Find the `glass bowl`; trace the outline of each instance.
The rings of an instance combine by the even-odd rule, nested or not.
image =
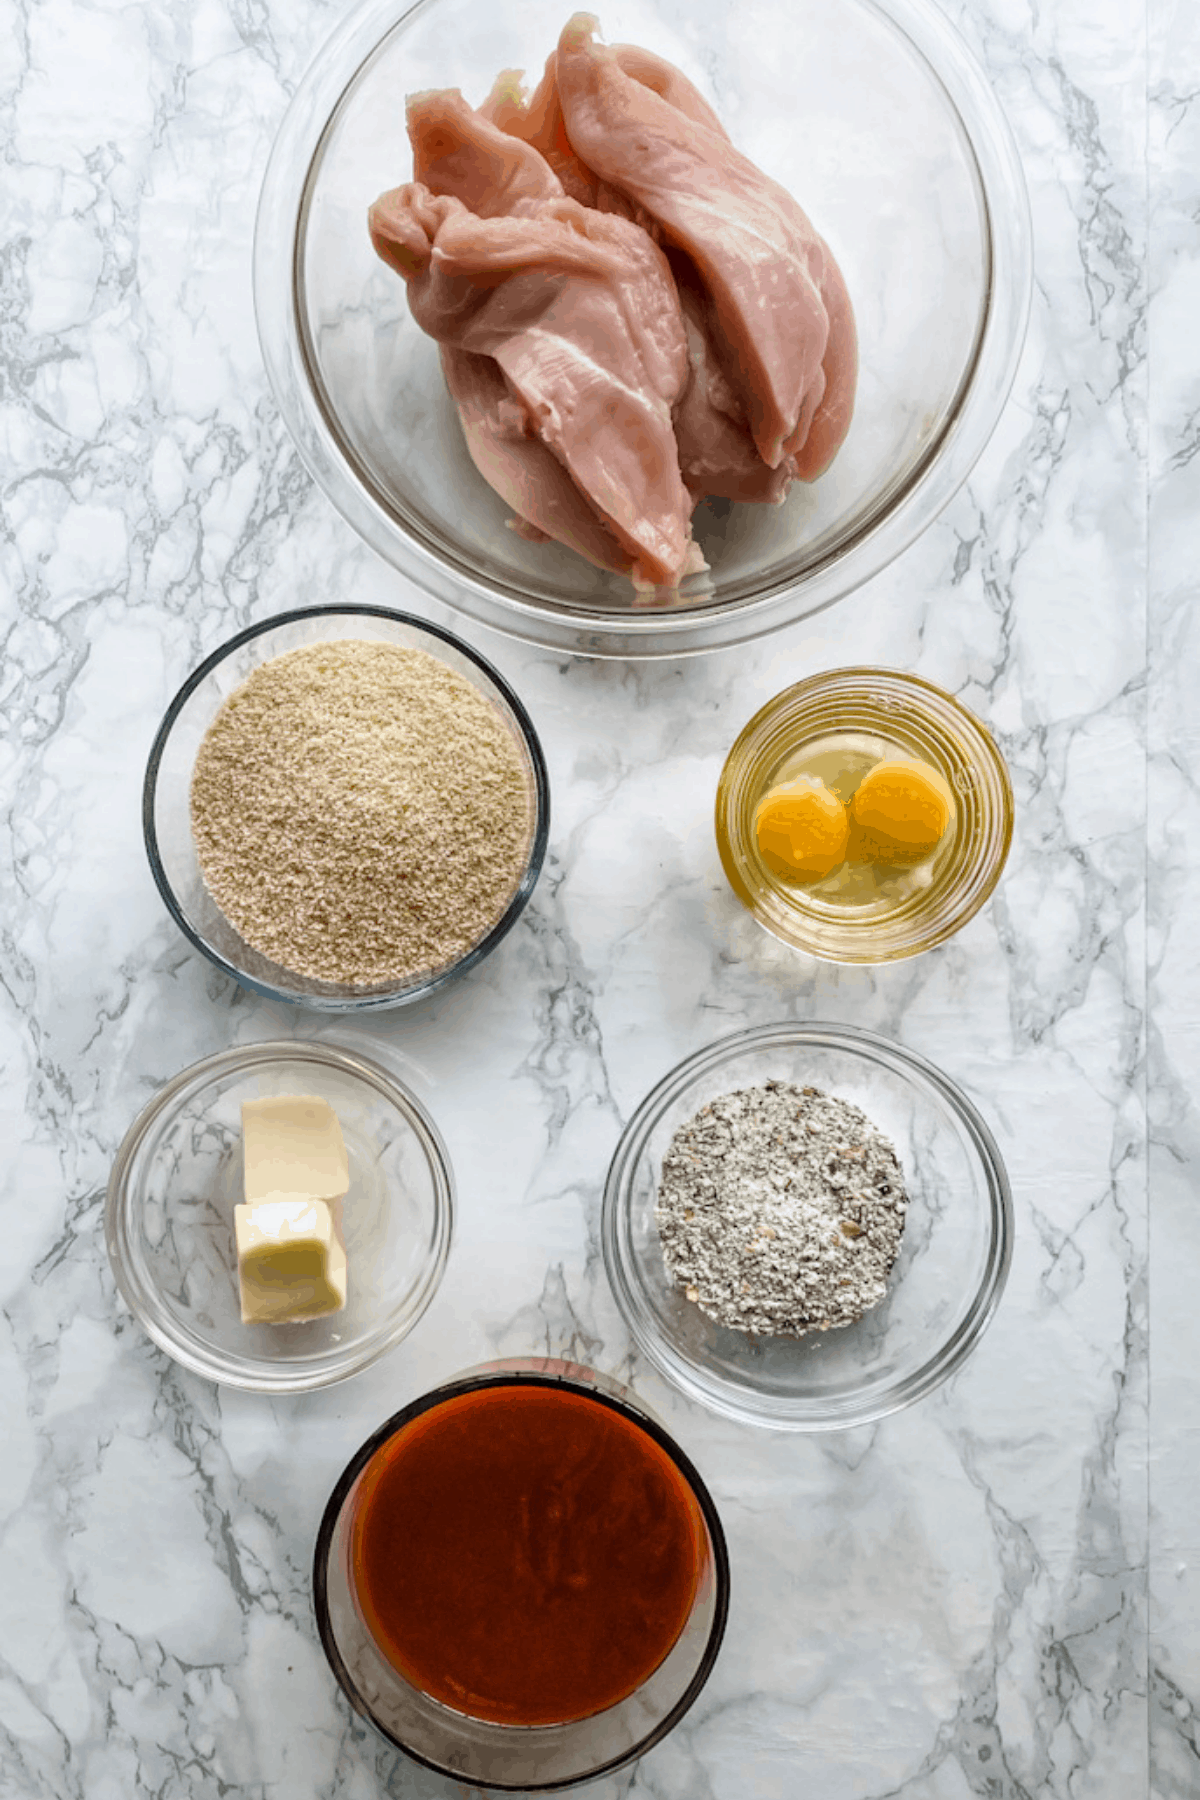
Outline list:
[[[406,1337],[428,1306],[442,1278],[451,1242],[454,1207],[452,1174],[442,1140],[419,1102],[393,1077],[363,1057],[320,1043],[269,1042],[224,1050],[182,1071],[163,1087],[133,1123],[118,1150],[107,1189],[105,1224],[106,1246],[120,1293],[155,1343],[188,1370],[229,1386],[275,1394],[329,1386],[367,1367]],[[350,1187],[343,1203],[343,1235],[349,1262],[345,1309],[298,1325],[242,1324],[234,1236],[234,1205],[242,1199],[242,1100],[279,1093],[324,1097],[337,1113],[348,1153]]]
[[[854,424],[831,469],[814,485],[797,484],[782,508],[706,502],[693,523],[710,572],[687,580],[672,607],[635,606],[629,584],[550,544],[531,545],[506,528],[508,511],[471,465],[434,346],[410,318],[402,281],[376,258],[365,227],[369,203],[412,175],[402,98],[419,89],[455,87],[479,105],[502,68],[521,68],[535,80],[572,8],[562,0],[498,7],[485,0],[365,0],[337,26],[297,89],[268,160],[255,230],[254,295],[262,353],[275,398],[310,472],[344,517],[389,562],[442,601],[489,625],[540,644],[597,656],[673,655],[745,641],[825,607],[877,573],[930,524],[964,480],[998,421],[1023,343],[1031,286],[1031,229],[1020,161],[989,81],[933,0],[799,0],[785,8],[754,0],[734,9],[710,0],[681,9],[671,0],[615,0],[600,13],[606,40],[635,42],[674,61],[715,106],[736,145],[792,192],[836,253],[856,309],[861,368]]]
[[[753,1028],[718,1041],[684,1060],[648,1094],[623,1132],[609,1171],[603,1200],[602,1247],[610,1285],[637,1346],[660,1372],[696,1401],[741,1422],[783,1430],[813,1432],[869,1423],[924,1397],[964,1363],[990,1321],[1003,1291],[1012,1254],[1013,1218],[1008,1179],[995,1142],[974,1106],[938,1069],[917,1054],[850,1025],[786,1023]],[[667,1277],[654,1213],[662,1160],[676,1130],[715,1097],[770,1080],[807,1085],[855,1104],[891,1140],[904,1171],[910,1206],[900,1248],[883,1301],[851,1326],[791,1338],[746,1334],[717,1324],[691,1303]]]
[[[850,668],[818,674],[773,697],[747,724],[729,753],[716,790],[715,827],[722,864],[735,893],[761,925],[785,942],[824,960],[845,963],[882,963],[926,951],[953,935],[983,906],[998,882],[1010,848],[1013,826],[1013,796],[1006,765],[989,731],[953,697],[919,677],[879,668]],[[790,765],[832,734],[859,734],[882,753],[921,760],[934,767],[953,790],[955,817],[945,844],[927,864],[907,872],[886,899],[864,893],[853,904],[828,892],[828,883],[795,886],[767,868],[755,851],[754,822],[757,805]]]
[[[501,675],[469,646],[441,629],[398,611],[368,606],[344,605],[288,612],[244,630],[207,657],[183,685],[168,708],[150,751],[143,792],[143,833],[152,874],[170,914],[191,943],[223,971],[257,994],[327,1012],[346,1012],[394,1007],[418,1001],[482,961],[508,933],[528,901],[542,868],[549,832],[549,780],[541,744],[523,705]],[[395,985],[365,987],[315,979],[282,967],[248,944],[220,910],[202,878],[192,833],[189,795],[198,747],[226,698],[261,664],[299,646],[352,638],[426,651],[469,681],[495,707],[510,728],[527,770],[532,819],[525,870],[502,916],[476,944],[451,964]]]
[[[594,1779],[642,1755],[669,1732],[694,1702],[712,1670],[724,1634],[729,1602],[729,1567],[722,1526],[707,1488],[683,1451],[629,1390],[585,1367],[552,1359],[526,1359],[494,1364],[470,1371],[418,1399],[388,1420],[357,1452],[334,1487],[318,1533],[314,1563],[314,1604],[321,1641],[335,1675],[354,1709],[414,1760],[469,1785],[510,1791],[535,1792],[565,1788]],[[491,1388],[532,1386],[569,1391],[621,1416],[663,1450],[689,1489],[699,1534],[700,1568],[691,1611],[671,1651],[637,1690],[622,1702],[571,1723],[532,1727],[495,1724],[460,1712],[436,1700],[408,1681],[375,1645],[356,1594],[352,1546],[356,1512],[373,1459],[417,1418],[455,1398]]]

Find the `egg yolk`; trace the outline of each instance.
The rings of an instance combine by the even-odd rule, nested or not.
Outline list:
[[[949,786],[937,771],[919,760],[894,759],[880,762],[867,772],[850,800],[849,815],[854,834],[853,859],[905,866],[917,864],[933,853],[955,815],[955,803]]]
[[[756,811],[754,823],[755,842],[760,859],[773,873],[792,883],[805,884],[817,882],[832,872],[845,858],[850,832],[849,818],[842,802],[819,778],[805,777],[791,787],[767,795]]]

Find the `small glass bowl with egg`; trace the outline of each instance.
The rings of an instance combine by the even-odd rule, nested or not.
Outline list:
[[[722,864],[734,891],[761,925],[787,943],[829,962],[878,964],[916,954],[947,940],[981,908],[996,886],[1008,853],[1013,828],[1013,797],[1005,762],[989,732],[960,701],[919,676],[864,666],[823,672],[775,696],[747,724],[728,755],[717,789],[715,827]]]

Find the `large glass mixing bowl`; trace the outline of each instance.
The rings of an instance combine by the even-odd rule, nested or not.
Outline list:
[[[553,544],[530,544],[507,528],[509,510],[471,465],[434,345],[411,320],[402,281],[376,257],[367,235],[367,207],[382,192],[412,177],[403,97],[420,89],[456,87],[478,105],[502,68],[522,68],[535,79],[571,10],[564,0],[497,6],[488,0],[365,0],[338,26],[303,79],[283,121],[265,175],[256,229],[254,283],[260,337],[271,386],[306,464],[335,506],[370,545],[430,594],[486,624],[534,642],[591,655],[673,655],[745,641],[827,606],[882,569],[929,525],[965,478],[994,429],[1012,381],[1025,330],[1031,282],[1031,237],[1024,181],[1011,135],[985,75],[933,0],[747,0],[735,9],[713,0],[611,0],[599,17],[605,40],[639,43],[678,64],[716,108],[736,145],[792,192],[836,253],[856,309],[861,369],[853,426],[830,470],[812,486],[797,483],[782,508],[705,501],[693,526],[709,565],[669,606],[635,606],[631,585]]]

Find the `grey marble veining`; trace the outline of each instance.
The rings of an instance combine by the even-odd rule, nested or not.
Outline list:
[[[1200,117],[1196,96],[1200,30],[1185,5],[1152,5],[1149,40],[1151,247],[1149,695],[1150,699],[1147,777],[1150,1115],[1149,1168],[1153,1200],[1150,1270],[1153,1302],[1152,1373],[1150,1627],[1151,1769],[1157,1800],[1184,1800],[1200,1788],[1200,1541],[1195,1502],[1195,1473],[1200,1446],[1200,1346],[1193,1289],[1199,1259],[1195,1215],[1200,1142],[1195,1092],[1200,1073],[1200,988],[1194,931],[1197,909],[1195,843],[1200,746],[1193,697],[1197,664],[1193,554],[1198,487],[1196,461],[1200,362],[1191,326],[1197,282],[1195,244],[1200,195]]]
[[[1019,140],[1033,203],[1038,273],[1029,341],[1002,425],[962,493],[921,541],[851,601],[745,651],[652,667],[575,662],[467,630],[527,701],[549,757],[556,810],[546,871],[523,922],[475,976],[410,1014],[331,1025],[253,999],[210,971],[165,918],[144,862],[138,808],[146,750],[165,704],[195,661],[245,621],[342,594],[442,616],[359,546],[305,477],[268,395],[253,328],[248,262],[259,176],[288,94],[340,7],[204,0],[187,9],[26,0],[0,39],[5,162],[0,297],[5,882],[1,912],[5,1239],[0,1257],[0,1800],[457,1799],[466,1791],[407,1764],[347,1712],[312,1629],[308,1559],[327,1491],[351,1451],[390,1410],[458,1368],[505,1353],[563,1352],[633,1380],[701,1466],[727,1522],[735,1580],[729,1635],[712,1682],[679,1730],[640,1764],[594,1787],[598,1800],[885,1800],[1177,1800],[1200,1791],[1199,1374],[1196,1079],[1200,992],[1192,930],[1199,757],[1191,606],[1200,354],[1195,326],[1200,34],[1183,0],[1152,0],[1148,17],[1113,0],[970,0],[947,9],[989,71]],[[689,1050],[744,1023],[812,1015],[868,1025],[921,1050],[964,1086],[995,1130],[1014,1182],[1018,1247],[1001,1311],[962,1374],[922,1405],[872,1428],[804,1442],[734,1428],[675,1397],[632,1353],[598,1262],[599,1187],[621,1126],[652,1082]],[[427,1317],[400,1350],[343,1388],[283,1401],[213,1389],[163,1358],[117,1301],[100,1233],[100,1194],[124,1128],[163,1078],[229,1041],[316,1033],[361,1046],[398,1069],[427,1103],[448,1141],[463,1205],[447,1278]],[[947,686],[990,723],[1012,767],[1019,823],[1008,871],[993,902],[943,950],[904,966],[842,970],[802,963],[754,927],[725,886],[711,837],[711,792],[731,738],[764,699],[801,675],[853,658],[911,668]]]

